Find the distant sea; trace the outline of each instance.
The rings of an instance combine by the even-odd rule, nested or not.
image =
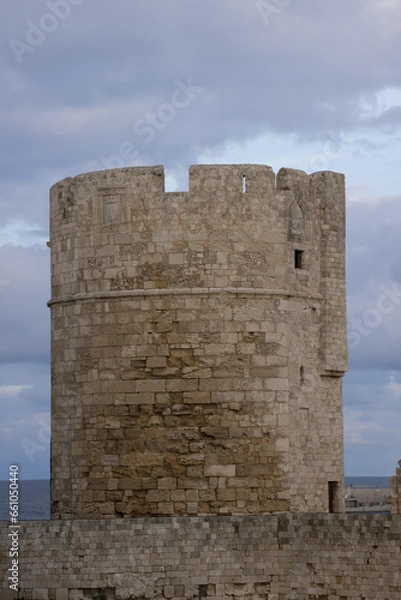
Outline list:
[[[390,477],[374,476],[365,476],[357,477],[345,476],[344,480],[344,484],[346,488],[351,485],[358,487],[369,488],[384,489],[388,489],[390,486]]]
[[[50,480],[19,480],[19,520],[46,520],[50,519]],[[9,489],[9,481],[0,481],[0,520],[9,520],[9,501],[8,497]]]
[[[19,520],[46,520],[50,519],[50,481],[46,480],[19,480]],[[372,476],[370,477],[355,477],[347,476],[345,479],[345,487],[352,485],[356,487],[365,487],[370,488],[385,489],[389,487],[389,477]],[[9,521],[8,494],[8,481],[0,481],[0,521]]]

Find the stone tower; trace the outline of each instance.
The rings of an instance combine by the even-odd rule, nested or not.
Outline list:
[[[52,297],[50,301],[52,332],[52,518],[120,517],[154,515],[262,514],[281,512],[335,512],[343,509],[342,377],[347,367],[345,292],[345,207],[344,176],[333,172],[306,173],[282,168],[276,176],[270,167],[261,165],[199,165],[189,168],[189,192],[165,193],[163,167],[138,167],[94,172],[63,180],[51,188],[51,229]]]

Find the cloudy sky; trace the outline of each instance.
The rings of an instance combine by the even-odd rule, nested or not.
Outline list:
[[[0,75],[2,85],[0,99],[1,156],[0,195],[0,479],[7,479],[9,463],[20,464],[22,478],[47,478],[49,474],[49,313],[46,303],[49,298],[48,189],[58,179],[95,169],[145,164],[165,164],[168,190],[185,190],[188,165],[196,163],[258,163],[299,168],[310,172],[327,169],[347,174],[348,218],[347,259],[350,369],[344,381],[346,475],[392,475],[401,454],[401,148],[401,0],[133,0],[2,0],[0,8]]]

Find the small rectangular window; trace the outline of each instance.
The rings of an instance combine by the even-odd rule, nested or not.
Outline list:
[[[339,489],[338,482],[336,481],[329,481],[328,483],[329,503],[329,513],[339,512],[338,509],[338,493]]]
[[[304,252],[300,250],[295,250],[294,253],[294,265],[295,269],[302,269],[303,267],[303,256]]]

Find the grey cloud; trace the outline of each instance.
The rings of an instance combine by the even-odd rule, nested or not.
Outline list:
[[[134,138],[140,152],[152,162],[187,162],[188,149],[194,144],[218,146],[229,138],[237,141],[264,131],[299,132],[313,140],[329,128],[349,127],[359,120],[358,99],[383,85],[382,46],[384,33],[399,45],[395,32],[375,27],[374,16],[366,16],[366,2],[338,2],[335,6],[313,2],[290,3],[266,27],[252,2],[208,2],[176,0],[168,5],[160,1],[131,3],[123,0],[112,5],[85,0],[60,27],[18,67],[9,52],[7,69],[16,70],[26,83],[26,93],[22,96],[16,93],[13,100],[19,110],[26,111],[27,97],[35,110],[51,105],[58,107],[113,106],[112,99],[117,98],[133,102],[142,96],[150,97],[150,109],[167,99],[176,78],[192,77],[194,84],[203,87],[205,100],[195,103],[173,123],[158,135],[156,143],[146,147],[141,139]],[[33,140],[28,136],[18,144],[18,155],[10,148],[7,168],[16,173],[21,160],[26,160],[27,172],[46,169],[50,150],[52,166],[93,159],[98,153],[112,153],[123,141],[131,139],[133,122],[142,114],[127,114],[125,124],[119,123],[114,133],[101,131],[56,140],[48,133],[36,137],[35,152],[31,151]],[[389,59],[386,75],[386,85],[399,82],[399,64]],[[40,18],[39,3],[34,10],[26,5],[19,15],[21,22]],[[16,14],[7,2],[9,22],[2,26],[18,35]],[[369,35],[369,48],[364,44]]]
[[[399,351],[401,304],[401,240],[399,233],[401,222],[401,197],[377,199],[374,203],[350,203],[348,210],[348,267],[347,271],[348,305],[348,325],[350,344],[350,367],[361,369],[401,369],[401,357]]]
[[[394,131],[393,126],[400,127],[401,123],[401,106],[395,106],[386,110],[379,116],[366,121],[366,125],[375,128],[382,127],[392,132]]]
[[[379,370],[374,365],[370,371],[356,369],[347,374],[344,381],[345,459],[346,473],[357,475],[393,475],[399,456],[399,413],[401,401],[401,386],[399,373],[388,370]]]
[[[27,249],[8,247],[2,247],[0,251],[0,278],[6,282],[1,291],[0,300],[2,309],[0,313],[0,329],[2,333],[2,343],[0,349],[0,364],[20,362],[42,362],[48,360],[49,350],[49,316],[46,304],[49,298],[49,259],[47,249],[43,250],[32,248]]]
[[[20,468],[20,474],[22,478],[45,478],[49,476],[49,453],[50,445],[49,416],[50,401],[49,378],[49,362],[39,363],[25,363],[21,360],[17,363],[0,363],[0,479],[6,479],[9,464],[18,464]],[[9,392],[15,388],[15,393]]]

